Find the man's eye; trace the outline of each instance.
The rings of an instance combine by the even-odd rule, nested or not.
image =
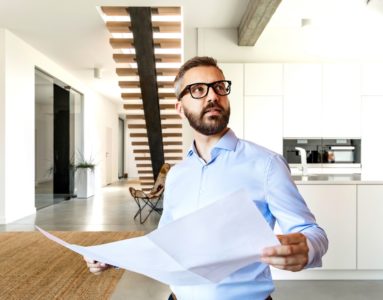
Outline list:
[[[215,90],[220,91],[225,91],[226,89],[225,84],[223,83],[217,83],[215,86]]]
[[[205,91],[205,87],[202,85],[196,85],[191,87],[191,92],[194,93],[203,93]]]

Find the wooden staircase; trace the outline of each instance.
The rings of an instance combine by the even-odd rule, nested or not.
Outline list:
[[[140,82],[140,73],[137,56],[141,54],[136,52],[134,33],[138,30],[133,28],[129,7],[101,7],[106,26],[111,34],[110,44],[114,51],[113,58],[116,64],[116,72],[119,77],[119,84],[123,106],[126,116],[127,129],[142,189],[150,189],[154,183],[153,169],[149,137],[151,133],[148,129],[147,118],[142,90],[142,79]],[[172,165],[182,160],[183,155],[182,138],[182,122],[175,110],[174,106],[177,100],[173,91],[173,84],[174,78],[182,61],[182,20],[180,7],[151,7],[152,40],[157,90],[157,99],[159,108],[163,155],[164,161]]]

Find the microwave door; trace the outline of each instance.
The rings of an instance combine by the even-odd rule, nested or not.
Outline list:
[[[355,147],[353,146],[332,146],[334,147],[330,147],[330,148],[334,155],[334,161],[337,163],[353,163],[354,161],[354,155]]]

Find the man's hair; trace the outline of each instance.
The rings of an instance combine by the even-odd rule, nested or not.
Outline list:
[[[207,56],[203,56],[201,57],[197,56],[192,58],[187,61],[181,66],[177,75],[174,81],[174,85],[175,93],[178,100],[179,96],[182,91],[181,90],[181,89],[183,78],[186,72],[191,69],[196,67],[205,66],[209,67],[209,66],[217,68],[223,75],[223,71],[218,67],[216,59]]]

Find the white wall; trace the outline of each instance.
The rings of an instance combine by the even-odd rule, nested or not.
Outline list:
[[[125,126],[125,170],[128,174],[128,178],[138,178],[139,176],[138,171],[136,166],[136,162],[134,158],[133,147],[131,143],[131,141],[129,133],[130,132],[126,124]]]
[[[0,145],[1,165],[5,162],[5,166],[0,165],[0,181],[1,193],[5,194],[0,199],[0,223],[8,223],[31,214],[35,212],[34,195],[34,188],[35,176],[34,172],[35,162],[35,144],[34,139],[35,115],[35,95],[34,91],[35,81],[35,67],[39,68],[69,85],[84,94],[84,106],[85,110],[84,123],[85,132],[84,137],[84,156],[94,155],[95,159],[101,163],[96,169],[96,186],[101,186],[105,180],[102,175],[103,163],[101,158],[103,153],[104,127],[108,126],[113,129],[113,141],[117,141],[118,127],[117,105],[96,94],[67,71],[7,30],[0,30],[0,60],[4,60],[5,67],[0,69],[6,71],[0,79],[1,94],[5,90],[0,106],[0,119],[3,124],[0,132],[5,131],[5,135],[0,134]],[[117,178],[117,152],[112,154],[116,160],[113,164],[113,174]]]
[[[106,186],[107,182],[106,173],[106,154],[107,150],[105,140],[106,142],[106,128],[112,128],[112,151],[111,155],[112,167],[112,182],[118,180],[118,120],[119,106],[96,94],[92,94],[91,98],[87,96],[84,100],[84,122],[85,126],[84,131],[85,132],[84,137],[84,152],[95,159],[97,164],[96,171],[96,187]]]
[[[0,218],[2,223],[10,222],[35,212],[34,199],[34,132],[34,78],[35,74],[34,67],[31,58],[32,53],[26,49],[27,45],[8,31],[5,31],[5,142],[5,198],[1,199],[4,203],[4,210],[3,214]]]
[[[0,223],[3,223],[2,218],[5,214],[5,201],[2,199],[5,199],[5,31],[0,28]]]

